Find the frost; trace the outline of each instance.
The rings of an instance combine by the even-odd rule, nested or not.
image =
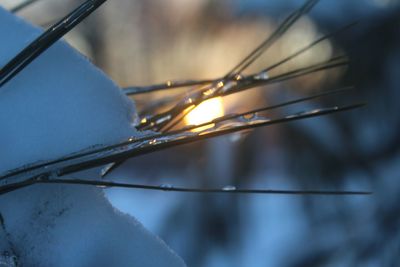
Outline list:
[[[119,88],[85,58],[63,42],[58,42],[27,67],[18,75],[0,89],[0,173],[39,161],[54,159],[89,147],[114,143],[140,135],[133,126],[135,118],[135,109],[133,103],[121,93]],[[93,187],[72,187],[57,185],[41,185],[0,196],[0,213],[3,219],[0,230],[0,261],[5,261],[5,252],[14,257],[20,266],[184,266],[182,260],[166,247],[163,242],[143,228],[134,218],[116,211],[105,198],[101,189]],[[0,66],[3,66],[25,46],[42,32],[0,8]],[[98,179],[99,170],[75,174],[80,178]]]

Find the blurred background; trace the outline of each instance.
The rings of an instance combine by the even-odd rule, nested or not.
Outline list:
[[[354,84],[354,91],[268,113],[272,117],[278,117],[283,112],[294,112],[327,106],[367,101],[367,107],[339,114],[278,125],[191,144],[131,159],[111,174],[107,179],[145,184],[199,187],[220,187],[232,185],[242,188],[334,190],[372,190],[373,196],[303,196],[190,194],[112,189],[104,190],[107,196],[116,208],[137,218],[146,228],[157,234],[191,266],[222,267],[257,266],[398,266],[400,250],[400,131],[400,7],[397,0],[321,0],[309,14],[301,19],[272,47],[250,67],[249,72],[257,71],[278,61],[321,36],[357,20],[356,26],[324,42],[268,74],[274,75],[327,60],[337,55],[346,55],[351,62],[349,66],[316,73],[270,86],[257,88],[210,103],[204,112],[187,119],[188,124],[197,118],[252,109],[326,90]],[[108,2],[67,36],[66,40],[90,59],[122,87],[155,84],[169,80],[217,78],[224,75],[269,35],[288,14],[303,4],[303,0],[119,0]],[[83,1],[41,0],[17,14],[45,29]],[[135,96],[138,111],[160,112],[158,105],[165,99],[178,99],[186,89]],[[0,4],[9,8],[19,2],[0,0]]]

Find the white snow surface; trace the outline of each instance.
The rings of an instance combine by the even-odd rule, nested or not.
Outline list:
[[[133,102],[123,95],[118,87],[99,70],[86,59],[64,42],[58,42],[44,53],[4,86],[0,90],[0,115],[1,129],[0,133],[1,153],[0,173],[35,161],[53,159],[98,144],[107,144],[117,142],[138,134],[132,124],[135,113]],[[0,66],[3,66],[42,32],[40,30],[0,9]]]
[[[54,159],[96,145],[111,144],[139,134],[132,124],[135,117],[135,109],[133,103],[121,93],[118,87],[86,59],[64,42],[58,42],[27,67],[0,90],[0,173],[38,161]],[[158,238],[143,228],[134,218],[115,210],[105,197],[100,188],[85,186],[38,185],[0,196],[0,213],[2,217],[0,232],[0,254],[15,257],[18,266],[60,266],[136,266],[140,267],[165,266],[185,266],[182,260],[175,254]],[[0,8],[0,67],[4,65],[24,47],[41,33],[40,30]],[[98,179],[98,169],[74,174],[79,178]]]

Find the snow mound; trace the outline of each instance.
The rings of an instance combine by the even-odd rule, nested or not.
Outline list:
[[[68,187],[57,185],[36,186],[18,191],[0,198],[0,210],[4,220],[5,229],[9,235],[9,242],[13,246],[9,253],[15,252],[19,266],[61,267],[78,266],[86,267],[91,266],[101,267],[122,266],[158,267],[163,266],[184,266],[184,264],[161,240],[144,229],[142,225],[128,215],[123,214],[115,210],[104,196],[102,191],[93,187]],[[19,203],[14,205],[9,204],[17,199]]]
[[[132,124],[135,114],[133,102],[123,95],[119,88],[98,69],[93,66],[88,60],[64,42],[58,42],[44,53],[4,86],[0,90],[0,122],[1,126],[0,137],[1,148],[0,155],[0,173],[35,161],[52,159],[81,150],[93,145],[114,143],[138,134]],[[42,32],[4,10],[0,9],[0,34],[1,38],[0,47],[0,66],[3,66]]]
[[[64,42],[59,42],[33,62],[17,76],[0,89],[0,173],[38,161],[54,159],[96,145],[106,145],[140,135],[132,123],[135,118],[135,109],[133,103],[121,93],[119,88],[87,60]],[[176,255],[157,237],[148,232],[133,218],[114,209],[103,195],[102,189],[88,186],[38,185],[0,196],[0,265],[15,266],[65,267],[70,266],[139,266],[148,267],[185,266],[182,260]],[[42,32],[40,30],[0,8],[0,66],[3,66],[24,47]],[[79,178],[99,179],[98,169],[74,174]]]

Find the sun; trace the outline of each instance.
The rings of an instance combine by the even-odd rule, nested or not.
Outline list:
[[[195,108],[185,117],[185,121],[187,125],[198,125],[207,122],[211,121],[216,118],[220,117],[224,115],[223,101],[221,97],[217,97],[215,98],[209,99],[205,101],[200,104]]]

